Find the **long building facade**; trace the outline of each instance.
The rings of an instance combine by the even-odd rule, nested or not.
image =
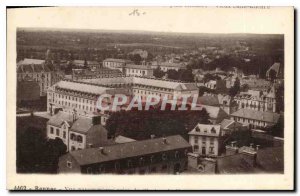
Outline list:
[[[58,167],[59,165],[58,173],[71,173],[94,174],[142,174],[165,173],[174,174],[182,172],[186,170],[188,165],[188,161],[187,154],[192,151],[191,145],[180,136],[178,135],[161,138],[157,138],[113,145],[96,148],[90,148],[76,151],[72,151],[60,157]]]

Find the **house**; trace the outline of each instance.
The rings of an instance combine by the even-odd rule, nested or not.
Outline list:
[[[241,123],[250,127],[248,128],[261,128],[275,125],[278,121],[280,116],[281,115],[277,113],[260,111],[249,109],[241,109],[231,114],[231,119]]]
[[[66,146],[69,151],[77,150],[103,145],[107,143],[107,131],[104,127],[100,125],[100,117],[98,116],[86,117],[88,116],[81,116],[77,117],[75,114],[59,111],[58,113],[51,117],[47,123],[47,138],[51,139],[60,138]]]
[[[193,148],[193,152],[204,156],[216,157],[220,154],[221,142],[222,142],[221,127],[220,125],[201,124],[197,124],[195,128],[188,133],[189,137],[189,142],[192,146]]]
[[[178,135],[173,136],[144,140],[118,144],[96,148],[89,148],[76,151],[72,151],[64,155],[59,158],[58,169],[58,173],[71,173],[94,174],[135,174],[158,173],[168,173],[173,174],[181,172],[187,169],[188,162],[187,155],[191,150],[191,145]]]
[[[80,117],[74,122],[69,131],[69,151],[79,150],[92,147],[103,146],[107,144],[107,131],[101,124],[100,120],[100,116],[94,116],[90,118],[88,117]]]

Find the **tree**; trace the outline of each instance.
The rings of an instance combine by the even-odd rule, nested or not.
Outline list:
[[[167,136],[179,134],[183,136],[184,138],[188,138],[188,132],[198,123],[208,123],[209,116],[206,110],[204,109],[200,111],[177,111],[179,110],[171,111],[166,110],[162,112],[159,108],[146,111],[126,111],[116,112],[112,113],[110,117],[107,122],[106,127],[108,131],[109,136],[112,137],[120,135],[139,140],[144,139],[149,139],[153,134],[157,137]]]
[[[237,94],[238,94],[238,93],[240,90],[240,83],[239,78],[236,78],[235,82],[234,83],[233,88],[232,86],[229,90],[229,94],[232,98],[233,97]]]
[[[192,72],[192,69],[188,69],[184,70],[179,70],[180,73],[179,80],[181,80],[185,82],[194,82],[194,76]]]
[[[162,78],[165,74],[166,73],[162,71],[159,66],[155,69],[154,68],[153,75],[157,78]]]
[[[272,82],[274,82],[274,81],[276,78],[276,71],[272,69],[269,71],[269,77]]]
[[[179,72],[175,70],[168,70],[167,73],[167,75],[169,79],[178,80],[179,78]]]
[[[129,57],[131,61],[132,61],[136,64],[140,64],[142,60],[141,56],[138,54],[133,54],[135,55],[130,55]]]

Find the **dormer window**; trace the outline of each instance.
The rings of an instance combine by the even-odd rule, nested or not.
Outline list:
[[[214,127],[213,127],[212,126],[211,133],[214,133],[215,135],[216,131]]]
[[[145,164],[145,160],[142,156],[139,160],[139,162],[140,166],[144,166]]]
[[[167,156],[166,153],[163,153],[162,156],[162,160],[167,160]]]
[[[196,132],[200,132],[200,128],[197,126],[195,129]]]
[[[67,166],[68,168],[72,168],[72,162],[71,161],[67,161]]]

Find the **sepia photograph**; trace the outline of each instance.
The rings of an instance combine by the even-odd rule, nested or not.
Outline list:
[[[177,183],[183,183],[181,189],[224,189],[236,187],[235,189],[293,189],[294,147],[294,102],[293,11],[292,7],[261,7],[256,8],[188,7],[94,7],[7,8],[8,42],[8,80],[12,86],[7,95],[9,119],[8,136],[8,169],[9,183],[8,190],[54,190],[84,188],[88,190],[101,189],[132,189],[134,185],[110,186],[102,183],[118,177],[123,181],[144,180],[143,189],[174,189],[174,186],[151,184],[160,179],[176,179]],[[23,181],[35,176],[43,182],[48,178],[60,179],[55,183],[42,186],[35,181]],[[232,182],[249,177],[253,182],[246,186],[247,180],[240,180],[241,186]],[[189,177],[203,185],[186,185]],[[256,181],[271,179],[267,185],[257,185]],[[227,188],[212,183],[218,181],[230,184]],[[281,20],[270,24],[277,12]],[[211,23],[203,21],[203,16],[210,17]],[[67,178],[79,181],[73,184],[71,180],[64,184]],[[147,179],[154,177],[151,183],[147,187]],[[80,179],[87,182],[78,187]],[[241,19],[235,17],[243,12]],[[89,185],[89,179],[96,182]]]

